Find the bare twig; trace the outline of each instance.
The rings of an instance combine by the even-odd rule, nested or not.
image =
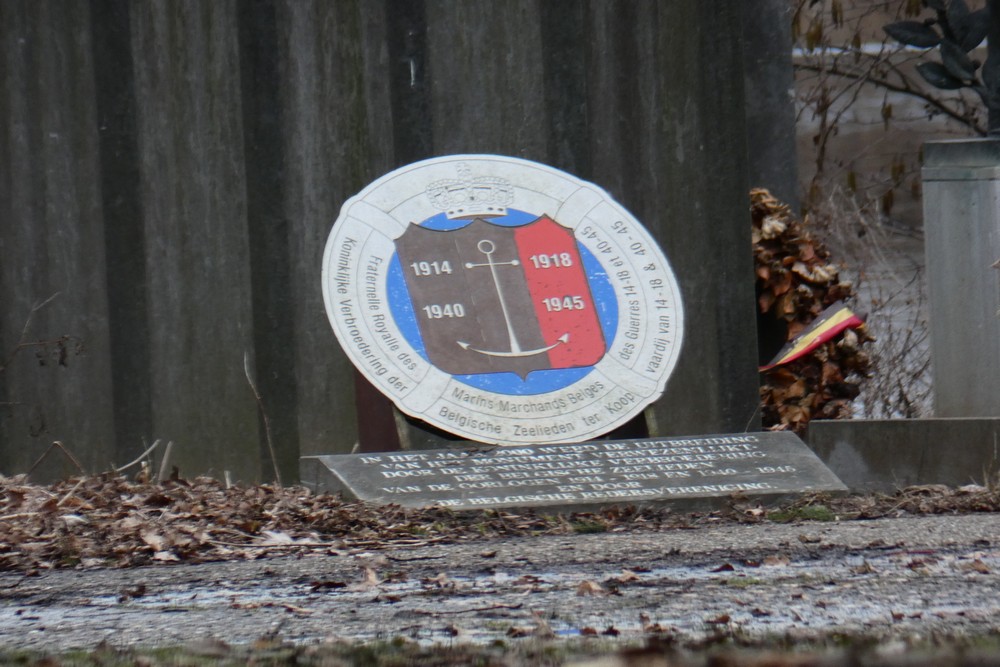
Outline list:
[[[141,455],[131,462],[123,466],[119,467],[113,468],[113,472],[120,473],[138,464],[150,454],[155,449],[159,446],[161,440],[157,439],[151,446],[144,451]]]
[[[268,416],[263,403],[262,397],[253,379],[250,368],[248,352],[244,352],[244,368],[247,381],[254,395],[263,421],[265,432],[265,436],[269,451],[276,483],[279,489],[283,486],[272,437]]]
[[[1,374],[23,348],[33,345],[26,341],[32,320],[35,314],[59,296],[62,292],[56,292],[48,298],[41,302],[38,302],[33,305],[26,318],[19,341],[0,367]]]
[[[334,542],[313,542],[291,543],[273,543],[269,544],[259,543],[241,543],[216,540],[208,540],[209,543],[214,545],[233,548],[273,549],[308,548],[340,548],[344,545]]]
[[[835,189],[813,213],[813,218],[822,224],[830,244],[852,269],[845,269],[845,273],[856,280],[858,312],[867,312],[867,326],[875,340],[867,349],[872,365],[872,374],[861,386],[861,393],[854,404],[859,416],[870,418],[920,417],[929,412],[931,393],[929,334],[926,312],[926,295],[919,261],[911,261],[880,222],[876,212],[862,208],[853,196],[839,189]]]
[[[795,69],[831,75],[864,83],[868,83],[889,91],[913,96],[919,99],[942,114],[967,126],[978,135],[983,136],[987,134],[986,128],[977,120],[955,110],[933,95],[910,85],[909,78],[899,75],[904,84],[897,84],[884,77],[874,76],[871,71],[857,72],[840,68],[835,65],[828,66],[823,64],[805,63],[795,63]]]
[[[523,605],[519,603],[517,604],[501,604],[458,610],[412,610],[414,614],[435,616],[483,612],[502,609],[506,609],[513,610],[520,609]]]
[[[61,441],[54,441],[36,461],[25,474],[26,478],[38,467],[53,449],[57,448],[62,451],[67,458],[76,466],[81,475],[86,476],[86,473],[79,461],[73,455],[63,444]]]
[[[57,507],[61,506],[76,492],[79,487],[83,485],[87,478],[83,477],[75,484],[73,488],[62,497],[57,503]]]

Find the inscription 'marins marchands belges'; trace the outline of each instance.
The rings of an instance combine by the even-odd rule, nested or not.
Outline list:
[[[457,230],[439,231],[412,224],[395,243],[428,357],[439,368],[453,374],[512,372],[525,377],[530,371],[591,366],[605,354],[605,343],[584,266],[573,232],[544,215],[529,224],[515,227],[497,225],[478,219]]]

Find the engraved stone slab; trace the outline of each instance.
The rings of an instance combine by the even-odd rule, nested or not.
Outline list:
[[[712,504],[711,499],[723,499],[737,493],[752,497],[773,497],[814,492],[846,492],[846,486],[793,434],[784,431],[740,434],[508,447],[474,446],[451,449],[363,454],[302,457],[302,480],[318,491],[339,491],[349,498],[383,504],[393,503],[408,507],[444,506],[459,510],[508,507],[561,508],[650,503]]]

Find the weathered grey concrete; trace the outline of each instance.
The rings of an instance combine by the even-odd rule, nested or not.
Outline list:
[[[810,447],[820,458],[853,492],[888,491],[915,484],[938,484],[961,485],[973,482],[983,483],[996,478],[1000,454],[1000,419],[953,418],[947,419],[814,421],[810,425],[806,440]]]
[[[701,641],[723,624],[742,637],[784,637],[791,641],[863,635],[886,643],[906,637],[994,636],[1000,629],[997,589],[1000,584],[1000,551],[995,544],[999,520],[996,513],[841,522],[712,526],[693,530],[538,537],[350,549],[296,547],[297,555],[232,562],[117,569],[43,571],[36,577],[0,572],[0,647],[51,651],[93,647],[104,640],[114,647],[173,646],[212,647],[206,638],[224,639],[228,645],[248,645],[270,633],[300,645],[339,640],[375,641],[404,637],[426,644],[512,642],[511,628],[535,629],[541,622],[558,638],[580,638],[585,628],[617,630],[600,639],[634,643],[647,639],[650,623],[667,629],[678,642]],[[752,664],[818,664],[801,662]]]
[[[930,311],[931,350],[934,367],[935,415],[939,417],[1000,416],[1000,271],[994,265],[1000,258],[1000,139],[967,140],[928,142],[925,147],[924,188],[925,240]]]
[[[153,439],[174,440],[173,459],[185,477],[208,472],[250,482],[273,475],[266,435],[271,435],[285,483],[294,478],[299,455],[348,452],[360,438],[365,449],[386,449],[393,444],[361,436],[357,417],[393,422],[388,400],[357,398],[352,367],[338,347],[322,308],[319,259],[343,200],[398,165],[453,152],[500,153],[552,164],[603,187],[640,219],[663,247],[679,279],[690,334],[666,395],[646,412],[655,435],[742,431],[755,421],[758,386],[749,216],[740,5],[733,3],[522,1],[508,3],[387,0],[132,3],[127,0],[97,0],[68,7],[57,0],[15,0],[0,2],[0,197],[0,304],[0,359],[15,350],[31,305],[61,291],[61,296],[34,317],[31,340],[75,336],[87,354],[41,367],[29,349],[1,374],[0,436],[0,471],[21,473],[58,438],[94,472],[132,459]],[[402,420],[404,434],[416,445],[444,446],[440,433]],[[246,354],[269,420],[265,430],[243,368]],[[34,473],[37,480],[66,474],[54,464]]]
[[[795,135],[787,129],[795,126],[794,81],[793,65],[789,55],[793,47],[791,31],[794,11],[793,5],[783,0],[759,0],[755,2],[738,3],[742,7],[743,49],[747,64],[744,71],[744,83],[747,99],[753,102],[746,105],[748,145],[748,173],[751,187],[765,187],[794,210],[798,210],[799,204]]]

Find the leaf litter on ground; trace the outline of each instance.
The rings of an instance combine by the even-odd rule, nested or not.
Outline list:
[[[614,506],[601,511],[551,516],[540,510],[485,510],[456,512],[443,508],[416,510],[393,505],[377,506],[343,499],[336,495],[314,493],[304,487],[261,485],[228,487],[214,478],[176,479],[158,483],[133,481],[118,474],[71,478],[51,485],[30,484],[24,476],[0,477],[0,571],[34,572],[56,568],[119,567],[262,558],[274,554],[318,550],[333,554],[373,552],[392,546],[432,544],[510,536],[574,534],[579,523],[600,523],[613,530],[654,531],[695,528],[724,522],[757,524],[773,521],[834,520],[865,519],[921,514],[1000,511],[1000,490],[972,484],[955,489],[940,485],[913,486],[894,493],[859,496],[805,496],[778,509],[764,511],[743,497],[731,496],[727,508],[704,513],[680,513],[665,507]]]

